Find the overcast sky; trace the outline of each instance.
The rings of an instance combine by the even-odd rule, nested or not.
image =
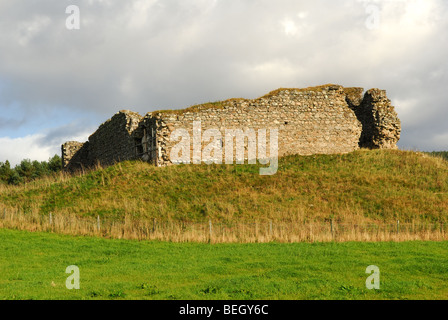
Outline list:
[[[329,83],[386,90],[402,122],[400,148],[425,151],[448,150],[447,100],[448,76],[448,0],[375,1],[347,0],[177,0],[83,0],[79,1],[53,0],[0,0],[0,161],[8,160],[15,165],[22,159],[46,160],[60,151],[60,145],[67,140],[85,141],[100,124],[122,109],[137,111],[142,115],[157,109],[177,109],[200,103],[237,97],[256,98],[280,87],[305,87]],[[80,11],[80,29],[69,30],[75,16],[65,11],[69,5],[76,5]]]

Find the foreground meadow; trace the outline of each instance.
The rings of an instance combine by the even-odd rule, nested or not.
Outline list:
[[[76,237],[67,235],[0,229],[0,299],[154,299],[161,300],[184,299],[248,300],[259,299],[448,299],[448,242],[414,242],[279,243],[217,244],[195,243],[179,243],[107,239],[96,237]],[[367,290],[365,284],[368,275],[365,271],[368,265],[377,265],[380,270],[380,290]],[[80,273],[80,290],[67,290],[66,285],[66,268],[71,265],[79,266]]]

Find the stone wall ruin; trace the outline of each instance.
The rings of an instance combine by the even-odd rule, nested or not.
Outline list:
[[[200,121],[202,132],[208,129],[216,129],[225,137],[225,130],[232,129],[248,132],[264,129],[278,129],[278,155],[298,154],[302,155],[347,153],[360,148],[383,149],[397,149],[396,144],[400,137],[401,127],[400,121],[384,90],[371,89],[366,92],[361,88],[346,88],[333,84],[302,89],[279,89],[257,99],[232,99],[220,102],[204,104],[181,110],[168,110],[151,112],[144,117],[130,111],[120,111],[99,127],[97,131],[91,135],[86,143],[68,142],[62,146],[63,167],[71,171],[93,166],[98,163],[108,165],[124,160],[141,159],[157,166],[171,165],[170,152],[177,141],[172,141],[171,134],[178,129],[185,129],[193,136],[193,121]],[[248,145],[252,136],[248,135]]]

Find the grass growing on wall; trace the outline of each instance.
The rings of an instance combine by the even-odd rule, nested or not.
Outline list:
[[[209,102],[195,105],[186,108],[173,110],[169,109],[160,110],[151,112],[153,114],[161,113],[164,114],[170,114],[181,115],[188,112],[195,112],[208,109],[221,109],[226,106],[230,105],[234,102],[250,101],[252,100],[241,98],[232,98],[222,101]],[[274,90],[263,96],[254,100],[256,101],[262,99],[268,99],[274,96],[277,96],[280,92],[284,91],[307,92],[320,92],[332,86],[339,86],[334,84],[325,84],[325,85],[303,88],[281,88]],[[358,88],[344,88],[346,93],[351,93]]]

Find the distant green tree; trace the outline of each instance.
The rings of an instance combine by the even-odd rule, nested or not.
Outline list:
[[[13,174],[13,170],[11,168],[10,163],[7,159],[5,163],[1,162],[0,163],[0,182],[4,183],[8,183],[8,182],[10,178]]]
[[[430,152],[431,155],[443,158],[446,160],[448,160],[448,151],[438,151],[436,152]]]
[[[47,162],[32,161],[32,171],[31,180],[33,180],[50,174],[49,166]]]
[[[30,159],[23,159],[14,169],[15,171],[22,180],[26,182],[32,180],[34,174],[36,170],[32,163]]]
[[[62,170],[62,160],[60,156],[56,154],[51,158],[50,158],[48,162],[49,170],[53,172],[58,172]]]
[[[17,185],[22,183],[27,182],[46,176],[53,174],[62,170],[62,160],[59,155],[55,155],[47,161],[32,161],[29,159],[24,159],[17,165],[12,169],[10,163],[7,159],[6,163],[0,162],[0,183],[7,183],[13,185]]]
[[[18,185],[24,182],[25,180],[24,178],[20,176],[20,174],[16,171],[14,170],[12,175],[10,177],[8,181],[8,184],[13,185]]]

